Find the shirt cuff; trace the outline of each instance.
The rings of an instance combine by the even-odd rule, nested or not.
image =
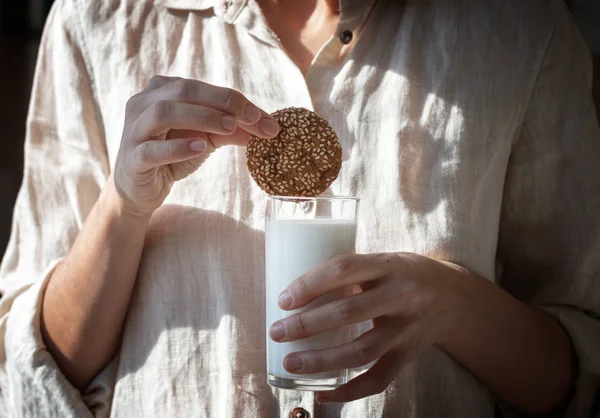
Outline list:
[[[569,336],[574,348],[578,364],[578,372],[574,388],[574,392],[561,417],[591,417],[598,392],[600,388],[600,339],[600,321],[575,308],[565,307],[542,307],[542,309],[552,315],[560,322]]]
[[[2,321],[6,321],[4,337],[0,334],[0,344],[4,345],[5,353],[4,364],[0,363],[0,368],[5,370],[5,383],[2,396],[5,406],[17,416],[58,416],[67,418],[92,417],[92,413],[86,404],[82,395],[63,375],[51,354],[47,351],[42,338],[40,322],[40,316],[43,295],[50,277],[60,260],[56,260],[47,270],[43,279],[35,283],[14,299],[9,312]]]
[[[557,319],[570,337],[577,359],[578,369],[575,383],[570,397],[556,413],[548,416],[548,418],[578,418],[591,417],[594,411],[597,395],[600,389],[600,359],[598,355],[600,351],[600,322],[581,311],[575,308],[563,307],[538,307]],[[530,415],[525,414],[506,404],[499,401],[498,405],[504,418],[529,418]]]

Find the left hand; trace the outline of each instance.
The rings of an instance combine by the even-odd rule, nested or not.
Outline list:
[[[375,364],[367,371],[336,390],[317,393],[317,402],[348,402],[383,392],[404,367],[433,345],[440,342],[460,320],[460,276],[469,273],[459,266],[410,253],[389,253],[368,255],[345,255],[333,257],[292,282],[279,298],[279,304],[282,309],[291,310],[301,308],[315,299],[336,288],[357,284],[362,291],[351,296],[291,315],[273,324],[270,329],[270,335],[273,340],[283,342],[298,340],[328,331],[373,319],[373,328],[349,343],[327,349],[292,353],[284,358],[284,366],[290,373],[307,374],[361,367],[377,359]]]

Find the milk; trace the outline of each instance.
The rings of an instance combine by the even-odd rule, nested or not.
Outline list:
[[[335,255],[355,252],[356,223],[352,221],[325,219],[314,219],[266,220],[266,311],[267,329],[275,322],[297,311],[283,311],[277,305],[278,296],[291,282],[323,261]],[[274,377],[297,380],[316,380],[342,383],[346,381],[347,371],[337,371],[318,374],[302,375],[288,373],[283,366],[283,357],[294,352],[326,348],[346,343],[350,340],[350,326],[318,335],[299,341],[279,343],[274,341],[267,335],[267,365],[270,382]],[[318,306],[333,300],[351,295],[351,287],[329,292],[298,311]]]

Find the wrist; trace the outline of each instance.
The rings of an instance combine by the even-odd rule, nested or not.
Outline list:
[[[447,330],[442,334],[437,342],[442,348],[452,344],[453,339],[460,338],[463,328],[468,325],[469,319],[476,313],[476,301],[473,297],[473,286],[477,287],[476,280],[486,280],[479,277],[460,266],[451,263],[443,262],[449,269],[446,279],[449,284],[449,292],[444,297],[448,303],[447,310],[449,314]]]
[[[151,212],[142,212],[133,207],[118,191],[114,182],[114,177],[111,175],[101,193],[99,200],[99,204],[103,210],[115,219],[121,220],[131,225],[136,225],[147,226],[153,213]]]

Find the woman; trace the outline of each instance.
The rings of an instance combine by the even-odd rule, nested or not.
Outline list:
[[[61,0],[55,6],[43,38],[29,120],[26,173],[16,210],[13,236],[2,269],[1,376],[3,407],[17,416],[267,416],[362,417],[481,417],[557,414],[582,417],[589,413],[600,369],[598,279],[600,263],[600,135],[589,92],[590,59],[561,1],[497,2],[343,1],[336,1],[150,0]],[[312,108],[329,120],[342,140],[345,162],[331,192],[362,198],[357,255],[332,259],[301,277],[282,295],[280,306],[293,310],[341,283],[361,284],[362,292],[342,302],[270,325],[270,339],[291,341],[351,323],[373,320],[374,328],[348,345],[286,357],[284,367],[297,373],[362,366],[376,360],[373,368],[335,391],[316,394],[276,390],[265,384],[263,222],[264,195],[248,176],[243,147],[251,134],[269,138],[279,129],[268,113],[289,105]]]

